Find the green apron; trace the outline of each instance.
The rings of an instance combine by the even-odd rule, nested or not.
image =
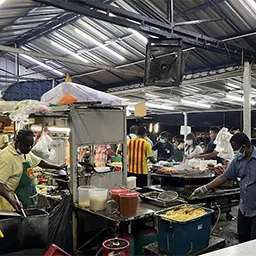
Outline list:
[[[32,167],[31,169],[31,164],[28,162],[24,162],[23,165],[23,170],[21,178],[18,186],[15,193],[16,193],[19,199],[22,203],[24,208],[26,209],[31,208],[35,208],[37,204],[38,199],[37,196],[37,190],[36,190],[34,174]]]

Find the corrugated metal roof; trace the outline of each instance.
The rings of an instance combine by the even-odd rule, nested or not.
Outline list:
[[[43,36],[35,39],[24,45],[27,49],[58,56],[73,56],[85,62],[81,64],[62,63],[55,61],[43,60],[35,58],[34,62],[20,55],[20,60],[22,64],[38,72],[43,72],[44,76],[60,78],[62,74],[68,73],[74,77],[74,81],[102,90],[117,86],[142,83],[142,78],[131,76],[125,73],[115,73],[98,68],[93,68],[86,65],[86,61],[97,64],[115,67],[125,67],[141,73],[144,69],[146,35],[127,28],[122,27],[92,18],[82,16],[73,22],[59,28],[51,30]],[[174,1],[174,21],[179,22],[206,19],[220,19],[217,21],[204,23],[196,25],[187,25],[182,28],[218,39],[226,39],[227,42],[241,46],[252,51],[256,51],[256,35],[240,38],[233,36],[255,31],[256,21],[256,7],[251,4],[252,0],[242,0],[238,1],[230,0],[206,0],[182,0]],[[22,34],[31,30],[36,34],[38,29],[42,28],[56,17],[66,11],[52,7],[41,6],[32,1],[7,0],[0,8],[0,44],[7,44],[17,42]],[[231,102],[226,99],[226,95],[229,91],[227,84],[227,79],[221,79],[215,82],[170,89],[160,89],[153,92],[161,94],[163,98],[175,97],[179,98],[186,97],[192,101],[205,102],[213,104],[215,108],[238,108],[240,104],[235,103],[230,106]],[[186,74],[206,70],[214,70],[220,66],[237,65],[229,56],[198,48],[186,52]],[[115,0],[111,5],[165,22],[167,18],[167,0]],[[47,68],[39,65],[38,60],[51,68]],[[188,110],[186,106],[179,106],[178,110]],[[13,59],[15,55],[7,54],[9,58]],[[253,78],[253,86],[256,90],[256,82]],[[143,99],[154,101],[144,95]],[[123,94],[127,96],[127,90]],[[233,81],[237,82],[234,77]]]

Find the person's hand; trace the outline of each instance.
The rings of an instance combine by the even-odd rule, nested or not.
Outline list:
[[[199,187],[196,189],[194,191],[191,195],[190,198],[203,196],[206,192],[207,193],[208,190],[206,186],[204,185],[200,187]]]
[[[13,199],[12,198],[10,202],[13,207],[17,212],[21,212],[21,211],[23,207],[22,203],[17,201],[18,200]]]
[[[57,169],[58,170],[66,169],[67,168],[67,164],[61,164],[63,165],[59,165]]]

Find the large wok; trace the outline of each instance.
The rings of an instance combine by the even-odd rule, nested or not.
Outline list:
[[[215,175],[210,172],[206,171],[194,171],[192,172],[187,174],[181,173],[183,174],[151,174],[152,178],[157,177],[161,179],[161,187],[171,186],[176,187],[182,187],[188,185],[202,185],[206,184],[211,181],[215,178]]]

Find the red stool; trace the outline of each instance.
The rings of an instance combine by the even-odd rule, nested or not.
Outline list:
[[[56,245],[54,244],[52,244],[44,255],[45,256],[71,256],[71,255],[67,253]]]

